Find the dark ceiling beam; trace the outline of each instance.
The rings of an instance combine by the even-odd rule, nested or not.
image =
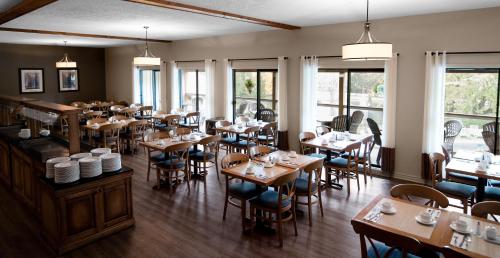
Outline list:
[[[95,34],[88,34],[80,33],[66,32],[52,31],[42,30],[26,29],[12,28],[0,27],[0,31],[16,32],[27,33],[44,34],[49,35],[75,36],[76,37],[99,38],[108,39],[125,40],[142,41],[146,41],[145,38],[128,37],[120,36],[103,35]],[[149,43],[150,42],[169,43],[172,41],[166,40],[156,39],[152,39],[148,38]]]
[[[0,13],[0,25],[8,22],[19,17],[29,13],[42,7],[54,2],[56,2],[56,0],[25,0],[20,3],[16,5],[13,6],[5,11]]]
[[[125,1],[136,3],[159,7],[175,10],[189,12],[204,15],[234,20],[266,26],[283,29],[292,30],[300,29],[300,27],[292,25],[280,23],[262,19],[247,16],[216,10],[201,7],[197,6],[180,3],[172,1],[160,0],[127,0]]]

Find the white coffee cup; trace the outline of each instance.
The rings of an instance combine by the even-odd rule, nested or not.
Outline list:
[[[497,238],[497,234],[496,227],[492,226],[486,226],[485,229],[487,239],[494,240]]]
[[[286,155],[282,155],[284,156],[281,156],[281,160],[284,161],[288,161],[289,159],[290,158]]]
[[[296,151],[290,151],[290,156],[293,156],[291,157],[296,156],[297,156],[297,155]]]
[[[265,163],[265,166],[268,167],[272,166],[273,165],[271,161],[269,160],[268,159]]]
[[[381,205],[383,210],[386,211],[391,211],[393,209],[393,205],[392,202],[388,201],[384,201]]]
[[[468,222],[463,218],[459,218],[459,219],[455,221],[455,225],[457,230],[464,231],[466,231],[468,227]]]
[[[422,211],[419,215],[420,219],[424,222],[427,223],[431,222],[432,218],[430,213],[426,210]]]
[[[328,144],[328,140],[323,138],[321,142],[322,145],[327,145]]]

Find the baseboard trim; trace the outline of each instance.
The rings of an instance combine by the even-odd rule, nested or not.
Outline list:
[[[425,184],[425,180],[417,176],[413,176],[405,174],[398,173],[394,173],[393,176],[393,178],[405,181],[407,181],[420,184]]]

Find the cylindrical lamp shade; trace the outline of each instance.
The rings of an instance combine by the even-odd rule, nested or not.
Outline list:
[[[76,68],[77,66],[76,62],[71,61],[67,62],[69,61],[58,61],[60,62],[56,62],[56,68]]]
[[[342,60],[356,61],[357,60],[361,61],[376,60],[387,60],[392,58],[392,43],[376,42],[371,43],[357,43],[344,45],[342,48]]]
[[[139,66],[159,66],[161,63],[160,58],[152,57],[134,57],[134,65]]]

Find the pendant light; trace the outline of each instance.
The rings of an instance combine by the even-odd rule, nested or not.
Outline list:
[[[139,66],[156,66],[160,65],[160,58],[155,57],[152,53],[149,52],[148,45],[148,36],[147,31],[149,27],[147,26],[143,26],[146,31],[146,48],[144,54],[140,56],[134,58],[133,63],[134,61],[134,65]]]
[[[73,61],[70,60],[67,53],[65,53],[63,58],[57,62],[56,63],[56,68],[75,68],[77,67],[77,63]],[[67,45],[67,41],[64,41],[65,48]]]
[[[370,31],[371,24],[368,19],[369,9],[369,0],[367,0],[366,19],[364,26],[364,31],[358,41],[354,43],[343,45],[342,50],[342,60],[354,61],[358,60],[362,61],[375,60],[387,60],[392,58],[392,44],[390,43],[377,41],[371,34]]]

